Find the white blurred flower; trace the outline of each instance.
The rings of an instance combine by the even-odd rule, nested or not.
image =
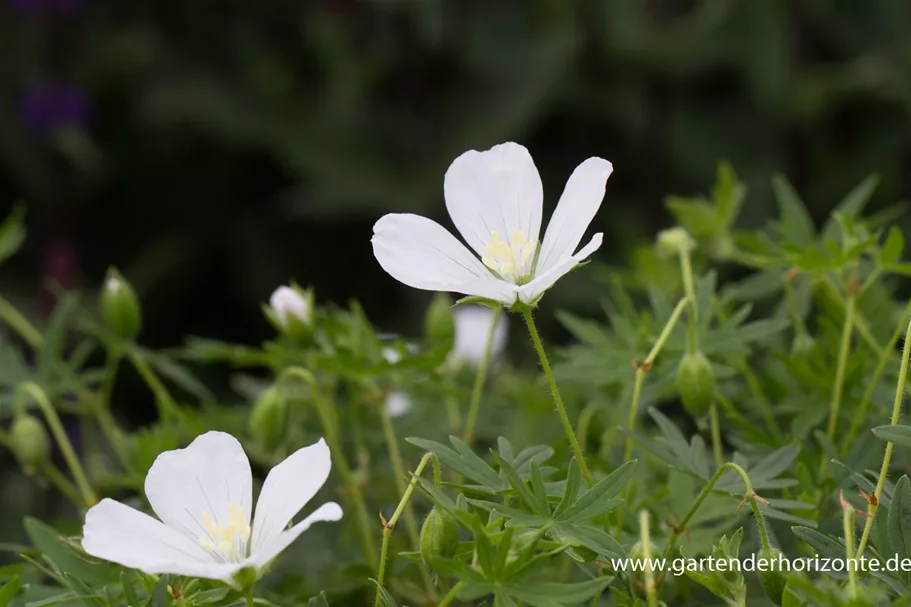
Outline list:
[[[307,296],[296,289],[288,286],[281,286],[272,293],[269,301],[269,305],[276,319],[281,326],[288,328],[294,318],[306,326],[310,324],[312,315],[311,304]]]
[[[458,363],[466,363],[474,367],[480,366],[484,355],[493,317],[493,311],[486,307],[474,305],[465,305],[454,308],[453,313],[455,329],[454,347],[450,355],[451,359]],[[505,349],[507,341],[507,321],[502,313],[493,334],[491,345],[491,360],[498,358]]]
[[[172,574],[223,581],[235,587],[240,585],[235,577],[242,569],[251,568],[258,578],[271,561],[314,523],[339,520],[343,515],[340,506],[333,502],[324,503],[303,520],[288,528],[292,519],[310,500],[326,481],[331,467],[330,452],[323,440],[297,451],[271,470],[264,483],[251,525],[253,481],[249,462],[239,442],[228,433],[209,432],[198,437],[186,448],[160,453],[149,471],[145,483],[145,492],[158,519],[113,500],[105,499],[87,511],[81,546],[90,555],[150,574]]]
[[[412,399],[405,393],[396,391],[390,393],[386,396],[384,404],[386,411],[390,417],[395,418],[400,417],[408,413],[412,407]]]
[[[515,143],[505,143],[482,152],[471,150],[458,157],[447,170],[444,180],[444,193],[447,209],[457,229],[474,253],[438,223],[415,214],[387,214],[376,223],[372,240],[375,257],[386,272],[401,282],[415,288],[434,291],[447,291],[486,298],[511,306],[519,302],[533,306],[550,286],[601,247],[603,235],[599,233],[582,249],[574,253],[603,199],[606,181],[613,170],[610,162],[594,156],[580,164],[571,175],[539,246],[538,240],[542,221],[543,191],[539,174],[527,149]]]

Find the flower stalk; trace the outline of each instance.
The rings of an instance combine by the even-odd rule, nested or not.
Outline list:
[[[565,433],[575,457],[578,462],[584,478],[589,486],[594,484],[593,478],[586,462],[583,451],[577,439],[555,380],[542,342],[529,308],[524,308],[522,312],[531,337],[539,358],[545,375],[550,386],[551,392]]]
[[[16,393],[16,410],[21,413],[24,409],[23,399],[25,394],[30,395],[42,412],[67,464],[74,479],[84,507],[91,507],[97,502],[97,498],[87,478],[83,468],[59,417],[47,396],[40,386],[31,382],[26,382],[18,386]]]
[[[856,554],[856,559],[862,556],[872,528],[886,480],[891,461],[894,445],[891,441],[887,441],[880,473],[873,494],[869,500],[866,519]],[[892,413],[889,425],[895,426],[899,422],[906,383],[907,379],[909,360],[911,356],[911,320],[909,320],[905,335]]]
[[[410,499],[415,489],[417,482],[428,462],[433,461],[434,481],[437,486],[441,486],[441,474],[439,461],[434,453],[426,453],[421,459],[412,476],[411,480],[403,492],[399,504],[390,519],[384,523],[377,580],[378,587],[375,599],[375,607],[379,607],[382,599],[380,588],[384,586],[389,543],[396,524],[408,507]]]

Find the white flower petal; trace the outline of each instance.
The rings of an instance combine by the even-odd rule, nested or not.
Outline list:
[[[413,214],[387,214],[376,223],[372,240],[374,255],[384,270],[397,280],[414,288],[437,291],[456,291],[455,287],[483,278],[493,278],[491,274],[475,256],[447,230],[432,220]]]
[[[197,543],[179,531],[168,526],[148,515],[111,499],[104,499],[87,512],[82,541],[83,549],[92,556],[152,574],[168,573],[210,579],[229,580],[231,575],[239,568],[237,564],[217,563],[212,556]]]
[[[612,171],[612,163],[600,158],[594,157],[586,160],[576,168],[568,180],[563,193],[548,226],[542,242],[535,272],[537,276],[541,276],[553,267],[571,256],[601,205],[604,196],[606,182]]]
[[[208,538],[202,517],[209,515],[219,524],[228,524],[230,520],[229,504],[241,510],[248,523],[252,508],[252,476],[249,461],[237,439],[226,433],[213,431],[199,436],[187,448],[164,452],[157,457],[146,477],[145,491],[150,504],[161,520],[169,526],[183,531],[192,538]]]
[[[529,304],[533,303],[558,280],[597,250],[603,242],[603,233],[596,233],[588,244],[573,256],[565,258],[545,272],[521,288],[519,292],[519,296],[522,302]]]
[[[331,467],[330,450],[322,438],[318,443],[298,450],[272,469],[268,474],[257,502],[252,531],[250,555],[256,554],[281,533],[292,519],[320,489],[328,477]]]
[[[480,365],[482,361],[493,316],[493,311],[483,306],[468,305],[458,307],[453,310],[454,325],[455,331],[452,357],[476,367]],[[498,324],[494,331],[491,347],[491,359],[497,358],[505,349],[507,337],[507,322],[505,316],[501,314]]]
[[[512,142],[501,144],[482,152],[471,150],[456,158],[447,171],[444,180],[444,195],[448,211],[456,227],[469,245],[482,257],[486,255],[492,232],[497,231],[503,240],[511,239],[511,230],[520,230],[528,240],[537,240],[541,226],[543,191],[539,174],[527,148]]]
[[[332,501],[322,505],[306,518],[289,529],[277,535],[250,556],[246,562],[251,563],[260,569],[264,567],[286,548],[313,524],[319,522],[332,522],[340,520],[343,514],[340,506]]]
[[[281,286],[274,291],[270,297],[270,306],[273,310],[278,320],[282,325],[287,327],[293,315],[303,323],[308,324],[310,320],[310,315],[309,302],[296,291],[290,287],[286,286]]]

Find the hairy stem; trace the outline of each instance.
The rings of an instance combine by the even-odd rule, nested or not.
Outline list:
[[[593,485],[593,478],[585,460],[583,451],[575,435],[572,423],[571,423],[554,377],[542,342],[534,322],[530,309],[523,309],[523,315],[546,377],[549,384],[556,407],[567,438],[585,479],[589,486]]]
[[[870,498],[864,527],[856,554],[858,559],[862,556],[871,531],[887,476],[894,446],[893,442],[887,442],[879,477],[873,494]],[[909,358],[911,354],[911,319],[906,331],[892,413],[890,425],[897,425],[899,421],[907,377]]]

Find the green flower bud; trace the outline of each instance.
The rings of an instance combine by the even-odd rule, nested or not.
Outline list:
[[[47,461],[50,455],[50,443],[48,435],[43,424],[36,417],[26,414],[16,416],[11,428],[11,448],[17,458],[24,467],[35,467]]]
[[[252,436],[262,445],[268,449],[273,449],[280,444],[285,435],[288,412],[287,400],[283,398],[276,386],[272,386],[263,393],[252,408],[249,419],[249,429]]]
[[[657,239],[657,246],[659,255],[666,257],[672,257],[691,250],[695,247],[695,242],[688,232],[683,227],[675,227],[659,232]]]
[[[425,563],[429,563],[431,558],[436,556],[449,557],[454,555],[458,545],[458,527],[454,518],[444,510],[434,507],[425,520],[422,526],[419,539],[420,553]]]
[[[798,333],[793,340],[791,352],[796,356],[807,356],[811,354],[815,348],[815,341],[812,336],[806,333]]]
[[[763,548],[758,555],[758,559],[765,559],[764,565],[760,570],[758,574],[761,584],[767,595],[776,605],[782,605],[782,599],[785,587],[787,582],[787,578],[781,569],[782,564],[778,562],[782,552],[776,548]]]
[[[455,330],[452,307],[452,302],[449,296],[439,292],[434,298],[426,313],[424,321],[424,333],[428,341],[435,345],[440,344],[452,344],[454,340]]]
[[[714,378],[710,363],[702,353],[686,353],[678,366],[677,377],[677,389],[687,411],[694,416],[702,416],[708,412],[715,396]]]
[[[128,340],[136,337],[140,330],[142,320],[140,303],[133,288],[120,274],[114,267],[108,271],[100,297],[100,305],[102,318],[108,328],[121,337]]]

